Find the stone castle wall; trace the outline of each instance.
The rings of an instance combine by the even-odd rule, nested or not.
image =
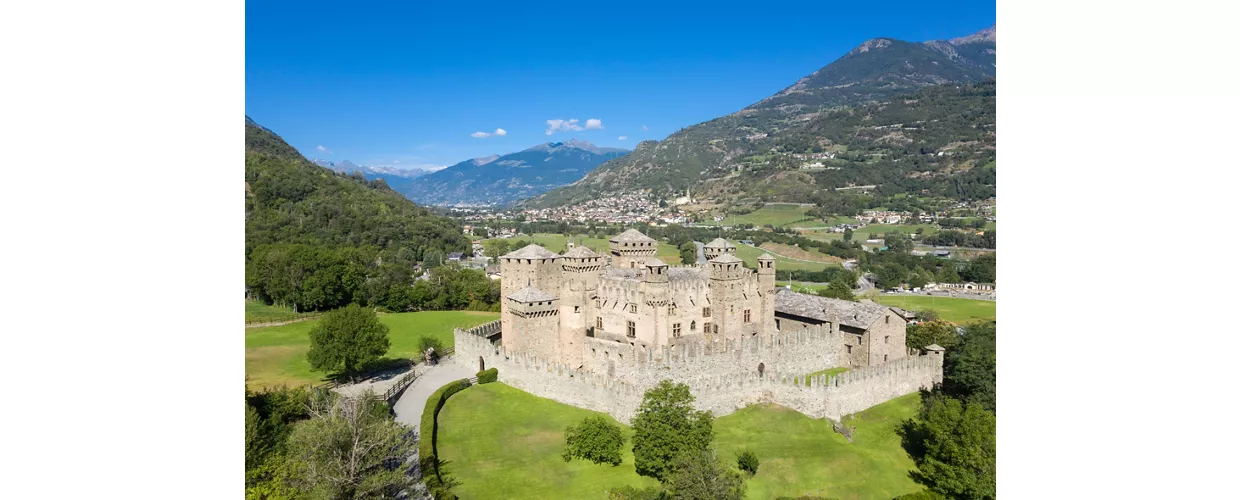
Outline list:
[[[607,413],[624,423],[630,421],[645,391],[665,378],[688,384],[699,409],[708,409],[718,416],[729,414],[751,403],[773,403],[788,407],[814,418],[840,418],[942,381],[942,355],[905,357],[883,365],[861,368],[833,377],[807,378],[805,374],[835,365],[820,348],[830,341],[829,334],[798,332],[772,336],[765,340],[734,342],[724,348],[702,345],[655,349],[644,349],[588,337],[584,365],[575,368],[535,356],[509,352],[478,334],[489,329],[489,324],[467,330],[455,329],[456,355],[469,363],[481,357],[487,368],[498,367],[500,381],[535,395],[579,407]],[[765,364],[760,376],[756,365]]]

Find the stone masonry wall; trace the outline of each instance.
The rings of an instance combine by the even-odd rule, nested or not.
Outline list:
[[[487,367],[498,367],[501,381],[535,395],[575,406],[608,413],[622,422],[629,422],[647,389],[666,379],[689,384],[699,409],[708,409],[720,417],[752,403],[773,403],[794,409],[812,418],[840,418],[942,381],[942,357],[935,354],[907,357],[882,365],[857,369],[829,378],[822,376],[807,378],[804,374],[834,365],[820,363],[813,353],[825,339],[809,334],[776,335],[770,342],[739,342],[716,351],[706,346],[689,349],[641,349],[597,339],[587,339],[587,348],[596,351],[585,355],[602,357],[586,364],[609,364],[614,375],[578,369],[533,356],[511,353],[478,335],[489,327],[482,325],[469,330],[455,329],[456,354],[471,362],[482,356]],[[764,359],[765,368],[761,376],[756,372],[757,359]]]

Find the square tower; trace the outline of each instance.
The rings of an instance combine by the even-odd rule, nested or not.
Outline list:
[[[634,229],[629,229],[609,240],[609,247],[612,258],[612,267],[628,269],[638,269],[642,268],[646,259],[655,257],[657,250],[657,242],[653,239]]]

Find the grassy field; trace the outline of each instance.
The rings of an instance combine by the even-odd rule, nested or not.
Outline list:
[[[996,301],[929,296],[903,295],[893,295],[881,294],[874,300],[879,303],[911,310],[933,309],[938,312],[942,319],[960,324],[981,320],[996,320]]]
[[[915,466],[902,447],[896,429],[902,421],[915,415],[920,403],[919,394],[909,394],[855,415],[847,423],[856,427],[853,443],[833,432],[828,421],[812,419],[792,410],[776,406],[750,406],[730,415],[718,418],[715,425],[717,447],[722,457],[731,458],[744,449],[752,450],[760,459],[759,472],[747,482],[747,499],[768,499],[784,496],[814,495],[842,499],[886,499],[923,489],[907,476]]]
[[[270,320],[280,320],[289,318],[298,315],[292,309],[273,305],[267,305],[257,301],[245,300],[245,311],[246,323],[258,322]]]
[[[322,382],[325,374],[311,371],[306,355],[309,349],[309,331],[318,324],[318,320],[310,320],[278,326],[247,329],[245,335],[245,350],[247,385],[255,388],[267,386],[311,384]],[[416,342],[425,334],[438,338],[445,346],[453,345],[453,328],[473,326],[499,318],[499,313],[463,311],[429,311],[381,315],[379,320],[389,327],[389,338],[391,345],[386,357],[394,359],[415,357],[420,353]]]
[[[726,216],[722,222],[703,222],[703,224],[711,225],[734,226],[740,224],[753,224],[759,227],[768,224],[778,227],[808,218],[806,211],[813,207],[794,204],[780,204],[768,203],[761,208],[747,214]],[[796,226],[810,227],[826,225],[821,221],[816,219],[811,221],[796,222]]]
[[[776,282],[778,287],[790,285],[792,290],[800,293],[804,293],[813,295],[827,288],[827,285],[819,284],[810,284],[810,282],[794,281],[781,280]]]
[[[630,428],[621,425],[626,438],[622,465],[614,467],[579,461],[565,463],[561,457],[564,428],[586,418],[603,414],[539,398],[499,383],[471,387],[449,399],[440,415],[439,451],[449,474],[462,483],[453,491],[463,499],[504,498],[549,498],[604,499],[609,488],[627,485],[642,487],[658,484],[634,473]],[[813,419],[779,406],[752,406],[715,420],[716,447],[730,466],[737,452],[748,448],[757,454],[761,463],[758,474],[748,481],[748,498],[760,499],[811,494],[847,499],[889,498],[921,489],[906,475],[913,467],[894,430],[900,421],[916,413],[920,397],[913,393],[853,416],[849,424],[857,427],[853,443],[832,431],[828,422]]]
[[[812,261],[827,264],[837,264],[842,263],[843,259],[823,253],[817,250],[806,250],[794,245],[787,245],[771,242],[766,242],[760,246],[763,250],[768,251],[774,254],[796,260]]]
[[[564,429],[590,416],[602,416],[615,423],[611,416],[536,397],[501,383],[473,386],[453,396],[444,406],[439,416],[438,450],[441,458],[448,463],[443,470],[462,483],[452,491],[465,500],[500,498],[510,499],[531,498],[605,499],[607,489],[629,485],[639,487],[656,486],[658,481],[636,475],[631,447],[632,429],[622,425],[626,445],[620,466],[598,465],[577,459],[566,464],[561,457],[564,445]]]
[[[775,265],[777,269],[792,270],[801,270],[820,271],[827,267],[839,267],[839,265],[830,263],[820,262],[807,262],[800,260],[789,259],[779,255],[775,255],[776,259]],[[746,266],[752,268],[757,268],[757,258],[768,251],[762,249],[741,244],[733,239],[732,243],[737,246],[737,251],[736,256],[744,261]]]
[[[523,236],[518,238],[529,239],[533,242],[555,253],[563,253],[567,248],[568,238],[561,234],[537,233],[531,236]],[[584,236],[572,236],[574,243],[578,242],[595,252],[605,256],[609,251],[609,244],[607,238],[591,238]],[[656,256],[661,260],[670,265],[680,264],[679,250],[675,247],[663,242],[659,242],[657,247]]]
[[[854,231],[853,239],[857,241],[863,242],[867,239],[881,239],[884,233],[896,232],[908,234],[913,234],[918,229],[923,229],[923,236],[927,236],[935,233],[939,230],[934,226],[930,224],[906,225],[871,224]]]

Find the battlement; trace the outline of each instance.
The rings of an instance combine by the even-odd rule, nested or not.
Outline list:
[[[609,413],[622,422],[629,422],[645,391],[665,378],[688,384],[697,401],[696,406],[723,416],[752,403],[773,403],[788,407],[814,418],[838,418],[942,382],[942,357],[933,354],[905,357],[881,365],[857,369],[831,377],[805,375],[834,365],[817,354],[831,333],[793,332],[762,338],[651,349],[603,339],[587,338],[583,348],[587,350],[585,363],[573,367],[545,358],[512,351],[488,341],[482,334],[494,327],[482,325],[468,330],[455,329],[456,355],[469,359],[480,356],[488,367],[499,367],[500,380],[532,394],[584,408]],[[766,365],[759,371],[758,362]]]
[[[484,337],[489,337],[501,332],[502,326],[501,320],[498,319],[464,330],[465,332],[475,336]]]

